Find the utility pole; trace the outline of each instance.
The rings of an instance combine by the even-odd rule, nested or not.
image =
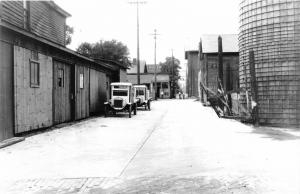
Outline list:
[[[139,4],[144,4],[147,2],[145,1],[141,1],[137,0],[133,2],[128,2],[131,4],[136,4],[137,8],[137,84],[140,84],[140,60],[139,45]]]
[[[156,45],[157,35],[161,35],[159,34],[157,34],[157,30],[155,28],[154,32],[155,33],[150,35],[154,36],[155,45],[154,46],[154,66],[155,64],[154,73],[154,86],[155,100],[157,100],[157,71],[156,56]]]
[[[171,98],[174,98],[174,85],[175,87],[174,79],[175,81],[174,76],[174,62],[173,49],[172,50],[172,77],[171,81],[172,85],[172,93]]]

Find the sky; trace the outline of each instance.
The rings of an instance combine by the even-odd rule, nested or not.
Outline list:
[[[147,64],[154,64],[154,39],[152,35],[157,28],[157,33],[160,34],[157,38],[157,63],[164,61],[167,56],[171,56],[173,48],[174,57],[180,60],[182,68],[182,75],[184,76],[185,65],[184,52],[187,50],[195,50],[202,34],[237,34],[239,25],[239,0],[147,0],[145,4],[141,4],[139,9],[140,29],[140,59],[145,60]],[[74,27],[74,31],[72,43],[68,47],[74,50],[83,42],[87,42],[94,43],[101,40],[110,40],[115,39],[125,44],[129,49],[131,59],[136,58],[137,54],[137,44],[136,5],[130,4],[130,0],[87,0],[83,1],[61,0],[54,0],[57,4],[73,16],[67,19],[67,24]]]

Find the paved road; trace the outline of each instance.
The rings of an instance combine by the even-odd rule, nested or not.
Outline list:
[[[152,111],[139,111],[137,116],[129,120],[124,114],[111,118],[95,118],[27,138],[24,142],[0,150],[0,172],[6,176],[0,176],[0,189],[5,193],[69,193],[281,193],[300,194],[300,188],[300,136],[299,132],[285,129],[259,128],[253,128],[231,120],[219,119],[210,108],[201,106],[199,102],[192,100],[164,100],[153,102]]]

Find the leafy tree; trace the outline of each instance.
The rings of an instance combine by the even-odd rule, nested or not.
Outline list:
[[[70,25],[66,25],[65,32],[65,36],[66,34],[65,39],[65,44],[67,45],[71,44],[72,40],[72,36],[74,32],[74,28],[69,26]]]
[[[178,81],[181,77],[180,78],[179,70],[181,69],[180,65],[180,61],[174,57],[166,57],[166,58],[165,62],[161,63],[160,64],[162,68],[161,71],[163,73],[165,73],[169,74],[170,78],[170,81],[174,80],[175,91],[178,91],[180,88],[178,82]],[[172,75],[172,71],[174,72]]]
[[[91,43],[85,42],[83,44],[82,42],[76,50],[77,52],[85,56],[90,57],[92,56],[93,45]]]
[[[102,40],[93,44],[85,42],[80,45],[76,50],[79,53],[92,58],[104,59],[109,60],[113,60],[127,65],[131,64],[129,62],[128,55],[129,57],[129,51],[128,47],[121,42],[115,40],[105,41]]]

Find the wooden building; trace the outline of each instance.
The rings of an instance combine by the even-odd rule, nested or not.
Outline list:
[[[188,97],[199,97],[199,92],[200,88],[199,83],[199,74],[200,70],[199,55],[199,51],[197,50],[192,50],[190,51],[186,51],[185,54],[185,58],[187,61],[187,65],[186,69],[187,73],[186,80],[186,91],[188,95]]]
[[[207,104],[207,98],[206,94],[201,86],[200,88],[200,83],[215,92],[217,92],[218,86],[218,77],[221,73],[223,89],[227,92],[234,91],[238,90],[239,86],[239,70],[238,72],[239,65],[239,61],[238,42],[237,35],[203,35],[200,42],[198,50],[191,50],[185,52],[185,58],[187,62],[186,90],[189,97],[195,97],[200,98],[201,102]]]
[[[120,81],[120,72],[127,69],[124,66],[105,62],[97,61],[91,59],[83,56],[65,47],[65,19],[71,15],[51,1],[0,1],[0,113],[0,141],[21,133],[43,128],[49,127],[56,124],[85,118],[102,111],[104,101],[109,97],[109,83],[115,81]]]
[[[218,87],[218,77],[220,78],[220,82],[225,92],[230,93],[237,92],[239,88],[239,61],[238,42],[237,35],[226,34],[221,36],[215,35],[207,35],[203,36],[200,42],[199,47],[199,60],[200,68],[199,81],[206,87],[217,93]],[[203,89],[204,88],[200,88],[200,92],[199,96],[202,103],[207,103],[207,96]]]

